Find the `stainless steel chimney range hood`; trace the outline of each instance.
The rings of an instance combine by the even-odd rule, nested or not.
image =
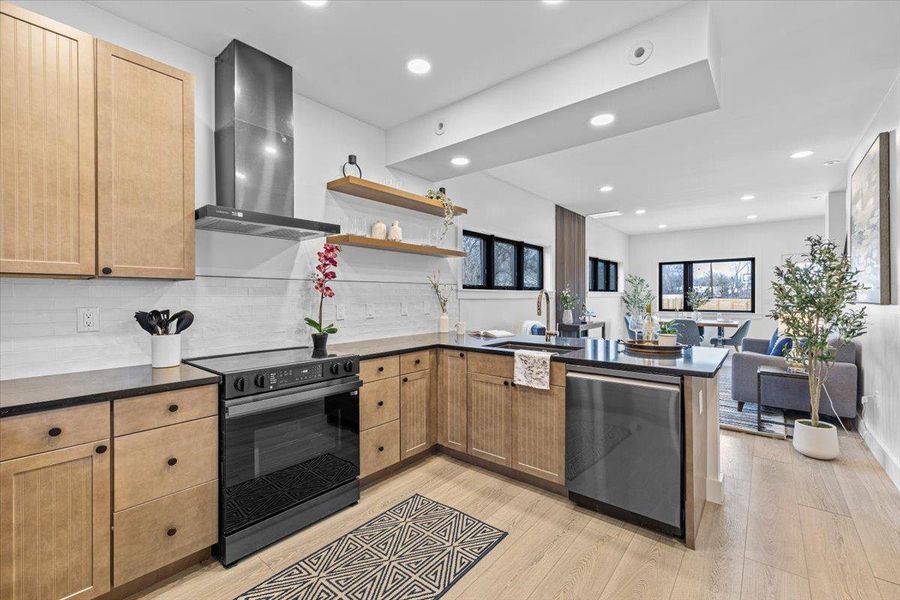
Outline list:
[[[294,217],[293,111],[292,67],[237,40],[233,40],[216,59],[215,84],[215,137],[216,203],[196,209],[196,228],[201,229],[298,241],[341,232],[338,225]]]

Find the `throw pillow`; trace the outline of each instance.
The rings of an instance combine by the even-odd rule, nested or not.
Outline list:
[[[786,353],[790,351],[792,347],[792,339],[788,337],[782,337],[777,340],[775,345],[769,353],[770,355],[784,357]]]
[[[771,337],[768,345],[767,354],[772,355],[775,347],[779,339],[779,330],[780,329],[776,328]]]

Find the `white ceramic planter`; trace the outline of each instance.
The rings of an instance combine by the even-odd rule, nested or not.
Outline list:
[[[574,323],[574,318],[572,309],[564,309],[562,318],[563,324],[570,325]]]
[[[839,456],[839,446],[837,430],[834,425],[820,421],[818,427],[811,427],[809,419],[801,419],[794,421],[793,448],[808,457],[825,460],[831,460]]]
[[[449,333],[449,318],[446,313],[442,313],[439,318],[439,333]]]
[[[658,345],[663,346],[675,346],[677,343],[677,334],[662,334],[662,333],[658,335]]]
[[[180,364],[181,360],[181,338],[180,334],[174,334],[170,335],[151,335],[151,363],[153,368],[163,368],[176,366]]]

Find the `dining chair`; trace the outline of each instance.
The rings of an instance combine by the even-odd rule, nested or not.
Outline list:
[[[745,320],[730,337],[715,337],[710,339],[710,343],[714,346],[724,346],[726,345],[734,347],[736,352],[740,351],[741,344],[743,340],[747,335],[751,324],[751,320]]]
[[[636,332],[631,329],[631,324],[627,315],[623,317],[624,319],[625,328],[628,338],[632,340],[636,340]]]
[[[698,346],[702,344],[703,339],[696,321],[688,319],[674,319],[668,323],[676,330],[677,343],[692,346]]]

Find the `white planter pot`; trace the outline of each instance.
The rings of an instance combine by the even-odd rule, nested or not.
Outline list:
[[[562,319],[563,323],[569,325],[573,324],[574,318],[572,309],[564,309]]]
[[[825,460],[831,460],[839,456],[839,446],[837,430],[834,425],[820,421],[818,427],[811,427],[809,419],[801,419],[794,421],[793,448],[808,457]]]
[[[662,333],[658,335],[658,345],[663,346],[676,346],[677,342],[677,334],[662,334]]]
[[[449,333],[449,318],[446,313],[442,313],[439,318],[439,333]]]
[[[180,334],[174,334],[170,335],[151,335],[151,363],[153,368],[163,368],[177,366],[181,363],[181,338]]]

